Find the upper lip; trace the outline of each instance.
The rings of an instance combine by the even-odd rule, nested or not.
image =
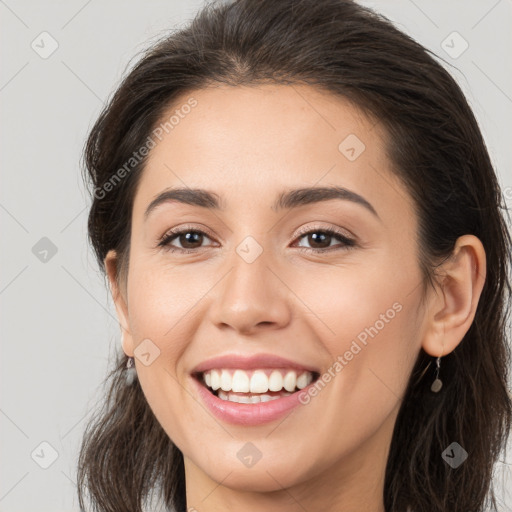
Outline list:
[[[192,373],[201,373],[213,369],[243,369],[248,370],[252,369],[275,368],[279,368],[294,369],[300,371],[307,371],[315,373],[319,373],[318,369],[309,365],[305,365],[276,355],[263,353],[250,355],[232,354],[228,354],[230,353],[219,356],[203,361],[192,370]]]

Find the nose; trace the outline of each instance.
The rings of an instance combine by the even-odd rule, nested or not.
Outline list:
[[[291,293],[283,282],[278,276],[279,272],[270,266],[269,258],[264,257],[265,251],[254,261],[249,263],[235,253],[229,262],[229,268],[226,275],[217,285],[210,307],[210,320],[221,330],[233,330],[239,334],[250,335],[264,330],[284,328],[289,322],[291,317],[289,300]]]

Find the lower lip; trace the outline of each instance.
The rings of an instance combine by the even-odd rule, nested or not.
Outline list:
[[[307,391],[307,387],[302,390],[289,395],[265,402],[250,404],[238,403],[225,400],[219,398],[211,392],[195,378],[191,377],[198,389],[199,394],[208,408],[215,416],[224,421],[229,423],[248,426],[262,424],[276,420],[283,416],[302,403],[299,400],[299,393]]]

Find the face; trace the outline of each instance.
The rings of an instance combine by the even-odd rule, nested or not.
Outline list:
[[[134,198],[129,268],[123,305],[116,304],[125,324],[124,350],[135,358],[138,377],[146,397],[160,424],[184,455],[187,475],[211,489],[213,480],[233,489],[267,491],[302,485],[321,479],[378,472],[380,479],[395,419],[422,338],[421,275],[418,260],[417,219],[410,196],[395,176],[385,150],[383,130],[345,100],[306,86],[266,86],[256,87],[221,87],[195,91],[176,102],[166,119],[192,96],[198,103],[165,133],[152,150]],[[276,370],[298,390],[284,397],[278,392],[266,393],[277,399],[240,404],[215,397],[200,384],[193,373],[199,368],[227,369],[230,376],[238,367],[237,385],[251,380],[258,369],[268,377]],[[176,198],[148,207],[162,192],[177,188],[205,190],[219,203],[189,204]],[[345,193],[285,195],[296,189],[334,188]],[[306,368],[310,372],[296,382],[287,374],[296,369],[298,378]],[[209,359],[227,355],[242,358],[210,363]],[[285,359],[255,359],[262,354]]]

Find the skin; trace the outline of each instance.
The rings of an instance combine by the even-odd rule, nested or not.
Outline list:
[[[383,511],[384,472],[394,424],[411,371],[421,347],[432,356],[448,355],[460,342],[472,323],[485,278],[485,253],[480,240],[469,234],[458,239],[452,258],[443,265],[437,289],[429,289],[422,303],[422,279],[418,259],[418,221],[410,195],[394,174],[385,152],[385,132],[345,100],[307,86],[266,85],[257,87],[218,87],[199,90],[178,99],[171,113],[193,95],[199,104],[152,149],[134,200],[128,280],[116,283],[117,254],[111,250],[104,259],[116,308],[123,331],[123,349],[130,357],[143,339],[150,339],[161,353],[148,367],[135,358],[137,372],[144,394],[162,427],[185,456],[187,508],[200,511],[250,510],[254,512],[321,511],[354,512],[362,510]],[[200,362],[226,352],[245,354],[268,352],[327,371],[361,333],[397,303],[402,309],[342,368],[308,404],[298,407],[283,419],[259,426],[239,426],[225,423],[208,412],[191,383],[190,370]],[[362,206],[339,198],[276,213],[269,207],[283,189],[327,185],[343,186],[363,196],[377,210],[378,218]],[[227,209],[217,212],[176,202],[160,205],[144,222],[144,211],[155,196],[172,185],[208,189],[220,195]],[[172,228],[187,225],[213,233],[195,243],[195,253],[187,254],[157,248],[158,239]],[[356,246],[348,249],[335,237],[317,246],[309,235],[296,235],[300,227],[310,227],[313,232],[335,226],[356,241]],[[355,161],[348,160],[337,147],[350,134],[355,134],[367,147]],[[235,250],[246,236],[252,236],[264,250],[250,265]],[[263,454],[260,460],[249,469],[237,459],[237,453],[249,440]],[[172,246],[178,249],[186,242],[183,237],[174,239]],[[314,253],[313,248],[338,247],[335,251]]]

